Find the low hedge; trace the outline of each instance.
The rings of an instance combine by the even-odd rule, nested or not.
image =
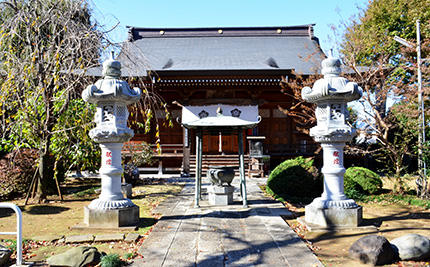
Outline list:
[[[267,182],[266,191],[273,196],[278,197],[276,196],[305,197],[315,197],[320,195],[322,191],[322,180],[318,174],[318,170],[313,165],[313,160],[309,158],[304,158],[300,156],[294,159],[290,159],[283,162],[272,171]]]

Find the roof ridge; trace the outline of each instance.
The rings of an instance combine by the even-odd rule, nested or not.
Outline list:
[[[142,29],[154,29],[158,30],[167,29],[183,29],[187,30],[204,29],[220,29],[218,28],[227,29],[268,29],[285,28],[289,28],[306,27],[313,26],[317,25],[314,22],[310,24],[283,26],[277,25],[279,26],[222,26],[212,27],[214,26],[208,27],[138,27],[127,25],[126,28],[131,28],[139,30]]]
[[[129,41],[133,41],[144,38],[158,38],[181,37],[221,37],[226,36],[233,37],[256,36],[307,36],[313,39],[313,26],[316,24],[305,24],[307,25],[287,26],[254,27],[210,27],[188,28],[144,28],[127,26],[129,29]]]

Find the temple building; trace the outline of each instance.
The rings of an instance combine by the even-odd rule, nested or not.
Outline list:
[[[123,76],[144,78],[145,87],[152,88],[164,99],[173,117],[173,127],[161,127],[159,138],[163,153],[156,156],[160,161],[160,171],[177,170],[187,173],[193,170],[195,147],[195,133],[181,126],[181,106],[226,105],[257,106],[261,120],[258,126],[245,132],[245,153],[249,155],[251,143],[254,137],[261,141],[257,147],[261,149],[266,159],[265,164],[275,167],[281,160],[301,155],[310,155],[316,150],[316,145],[310,136],[297,131],[294,121],[282,112],[279,107],[286,109],[292,105],[292,98],[281,91],[280,82],[283,76],[288,80],[295,74],[312,75],[320,72],[321,61],[326,57],[320,48],[318,38],[313,35],[313,24],[300,26],[276,27],[188,28],[145,28],[129,27],[129,39],[124,45],[118,59],[123,64]],[[205,165],[234,163],[237,157],[238,145],[238,137],[224,133],[212,132],[203,136],[203,161],[207,161]],[[153,145],[156,139],[155,132],[145,134],[136,129],[132,143],[144,141]],[[165,117],[161,110],[154,115],[161,120]]]

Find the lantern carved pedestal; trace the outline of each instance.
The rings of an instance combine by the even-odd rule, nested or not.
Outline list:
[[[121,74],[121,64],[113,58],[104,62],[103,67],[103,74],[104,78],[89,86],[82,93],[82,98],[87,102],[96,104],[97,108],[95,116],[96,128],[92,129],[89,134],[94,141],[100,144],[102,154],[100,173],[102,186],[99,198],[92,201],[84,210],[84,223],[89,227],[112,228],[136,225],[139,220],[139,207],[134,204],[130,199],[124,197],[121,190],[121,178],[123,171],[121,160],[121,151],[124,143],[131,139],[134,135],[133,130],[127,127],[128,112],[127,105],[137,102],[140,98],[141,92],[139,88],[130,88],[127,82],[119,79]]]
[[[313,202],[305,207],[305,222],[323,227],[340,226],[358,226],[362,219],[362,208],[356,204],[354,200],[347,198],[344,193],[344,187],[343,178],[345,171],[343,164],[343,150],[345,143],[352,140],[356,133],[354,129],[347,125],[345,121],[349,114],[346,103],[360,98],[362,94],[361,88],[355,83],[351,82],[340,76],[340,60],[330,57],[322,61],[322,72],[324,78],[316,81],[312,89],[308,87],[303,88],[302,93],[302,98],[308,102],[315,103],[317,106],[316,110],[317,126],[310,129],[310,134],[316,142],[320,142],[323,149],[323,165],[322,172],[324,175],[324,190],[321,197],[314,199]]]

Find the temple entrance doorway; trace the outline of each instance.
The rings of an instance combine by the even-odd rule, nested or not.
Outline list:
[[[203,138],[203,153],[208,154],[215,154],[213,155],[220,154],[237,154],[238,148],[239,148],[237,136],[220,133],[216,134],[217,133],[209,135],[204,135]]]

